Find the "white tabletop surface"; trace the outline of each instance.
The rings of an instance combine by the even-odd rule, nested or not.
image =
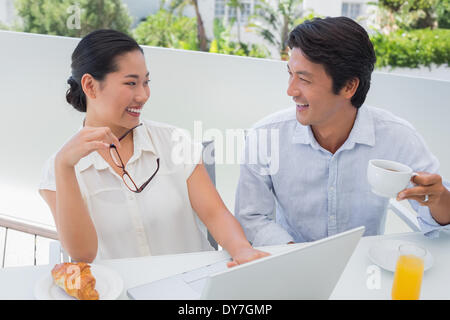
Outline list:
[[[380,285],[374,289],[367,285],[369,278],[375,275],[368,270],[373,271],[372,264],[367,254],[370,247],[378,241],[389,239],[395,239],[418,243],[430,251],[434,259],[434,265],[424,273],[421,294],[421,299],[450,299],[450,232],[442,231],[438,239],[429,239],[418,233],[410,233],[362,238],[329,299],[390,299],[393,277],[393,273],[379,268]],[[136,258],[98,261],[97,263],[114,269],[120,274],[124,282],[124,289],[120,299],[127,299],[126,289],[221,260],[230,256],[224,251],[210,251],[184,254],[155,256]],[[36,281],[50,271],[54,265],[44,265],[43,266],[13,267],[0,269],[0,299],[34,299],[33,291]],[[272,253],[281,252],[302,244],[263,247],[259,248]]]
[[[334,290],[330,298],[331,299],[391,299],[391,292],[394,273],[380,268],[380,275],[381,281],[379,289],[369,289],[367,283],[370,276],[370,271],[369,267],[374,265],[368,256],[368,251],[371,246],[381,240],[402,240],[415,243],[427,249],[432,255],[434,259],[434,264],[430,269],[424,272],[420,298],[424,300],[433,299],[450,299],[450,232],[446,230],[440,232],[439,238],[435,239],[426,238],[422,233],[411,233],[395,234],[383,236],[365,237],[361,239],[355,251]]]

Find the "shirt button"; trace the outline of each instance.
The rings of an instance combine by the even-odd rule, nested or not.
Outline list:
[[[330,187],[329,189],[330,191],[334,191],[334,187]]]
[[[130,194],[129,196],[128,194],[128,198],[129,200],[133,200],[136,198],[134,196]]]

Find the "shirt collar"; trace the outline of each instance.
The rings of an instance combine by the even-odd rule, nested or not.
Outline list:
[[[362,105],[358,110],[354,125],[351,131],[349,136],[344,144],[351,148],[357,143],[361,144],[365,144],[371,146],[375,146],[375,133],[373,119],[371,114],[368,108]],[[316,140],[312,131],[311,126],[305,126],[301,124],[297,121],[293,136],[292,143],[295,144],[309,144],[316,149],[320,149],[320,146]]]
[[[317,149],[318,149],[319,145],[314,136],[312,131],[311,126],[305,126],[301,124],[300,124],[297,119],[296,124],[296,126],[294,130],[294,133],[292,141],[293,144],[309,144]]]
[[[144,122],[144,124],[138,127],[133,130],[133,136],[134,150],[133,155],[128,162],[129,163],[133,162],[138,159],[141,155],[143,151],[147,151],[156,154],[154,145],[152,139],[148,130]],[[90,154],[80,160],[77,165],[80,171],[80,172],[85,170],[93,165],[97,170],[103,170],[109,167],[109,164],[96,152],[91,152]],[[80,131],[82,128],[80,126]]]
[[[375,146],[375,132],[373,118],[371,112],[367,106],[361,106],[358,110],[354,125],[347,140],[350,143],[354,144],[358,143],[361,144],[365,144],[369,146]]]
[[[133,135],[134,150],[133,155],[130,159],[128,163],[130,163],[138,159],[144,150],[145,151],[150,152],[154,154],[156,154],[155,148],[149,131],[146,126],[144,122],[143,125],[142,125],[138,127],[134,130]]]

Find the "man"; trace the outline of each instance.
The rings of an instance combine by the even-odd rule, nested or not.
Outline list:
[[[368,160],[376,158],[392,160],[404,163],[421,174],[412,178],[412,186],[398,193],[398,199],[409,199],[412,206],[418,213],[419,226],[426,235],[437,236],[439,228],[450,223],[450,184],[443,185],[442,178],[437,174],[439,165],[437,160],[430,152],[421,137],[409,123],[381,109],[362,106],[370,86],[371,74],[376,60],[374,50],[365,30],[354,21],[344,17],[320,19],[316,18],[297,26],[289,35],[288,44],[291,50],[287,67],[289,75],[287,94],[292,97],[296,107],[269,116],[257,123],[246,138],[246,159],[242,167],[236,197],[236,216],[241,223],[249,240],[256,246],[317,240],[362,225],[366,227],[365,236],[383,234],[386,214],[389,199],[378,196],[371,192],[366,176]],[[278,131],[279,142],[274,145],[273,136],[267,131]],[[258,161],[250,161],[252,151],[258,149]],[[259,151],[266,148],[270,151],[270,157]],[[256,149],[252,145],[252,141],[256,143]]]

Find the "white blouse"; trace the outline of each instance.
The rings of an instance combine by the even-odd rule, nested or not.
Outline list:
[[[165,124],[144,120],[142,125],[133,130],[134,152],[126,166],[128,172],[139,188],[157,169],[156,159],[160,158],[160,168],[156,175],[141,193],[133,193],[127,188],[122,179],[97,152],[93,152],[79,161],[75,168],[78,183],[96,230],[98,239],[98,251],[96,259],[110,259],[213,250],[207,239],[207,230],[191,206],[186,181],[200,161],[202,154],[202,146],[191,142],[185,131]],[[45,164],[39,189],[56,190],[54,165],[56,152]]]

